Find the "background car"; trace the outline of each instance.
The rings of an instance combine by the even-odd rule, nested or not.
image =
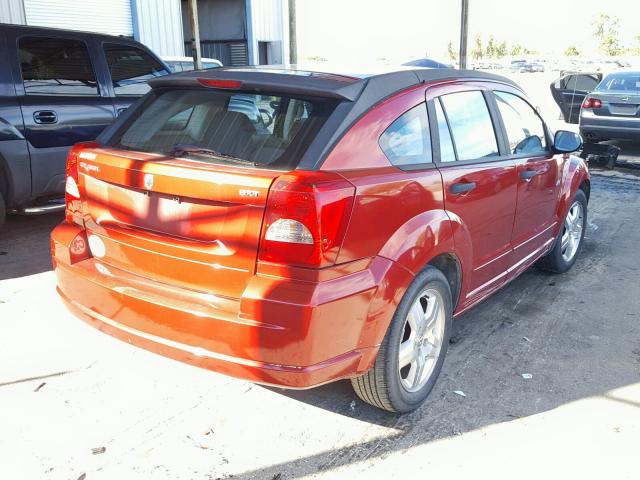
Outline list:
[[[65,167],[67,154],[72,144],[93,139],[132,103],[148,91],[147,81],[170,73],[169,69],[156,55],[143,45],[127,38],[74,31],[0,24],[0,60],[3,66],[0,70],[0,225],[4,220],[6,212],[12,210],[34,213],[64,208],[64,203],[49,202],[64,195]]]
[[[456,68],[450,64],[446,64],[432,59],[426,58],[421,58],[404,63],[401,65],[408,66],[420,67],[431,68]]]
[[[194,70],[193,57],[167,56],[163,56],[162,59],[169,67],[173,73]],[[211,58],[201,58],[203,70],[222,67],[224,65],[219,60]]]
[[[566,123],[579,124],[579,119],[581,107],[587,95],[597,87],[603,77],[601,73],[597,72],[565,71],[561,71],[560,76],[551,83],[550,87],[552,96],[559,107]]]
[[[509,79],[487,73],[449,69],[404,69],[380,74],[344,75],[262,68],[220,69],[171,75],[151,82],[154,90],[94,142],[76,145],[69,154],[66,220],[52,232],[53,263],[61,297],[74,313],[96,327],[128,342],[195,365],[253,381],[290,388],[307,388],[348,377],[360,399],[391,412],[407,412],[420,406],[433,387],[444,362],[454,318],[478,304],[535,263],[553,272],[567,272],[578,258],[586,227],[590,180],[584,160],[568,154],[582,145],[578,134],[559,131],[554,136],[519,87]],[[268,112],[270,120],[258,129],[253,105]]]
[[[610,139],[619,139],[640,140],[640,71],[621,71],[607,75],[585,98],[581,106],[579,122],[580,132],[584,138],[594,142]]]

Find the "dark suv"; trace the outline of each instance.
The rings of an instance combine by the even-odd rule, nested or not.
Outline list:
[[[165,64],[149,50],[139,43],[126,38],[71,31],[0,24],[0,137],[0,227],[7,211],[15,210],[31,213],[64,207],[64,203],[56,204],[47,201],[63,196],[64,190],[66,156],[70,147],[80,141],[92,140],[135,100],[149,90],[146,80],[171,73]]]

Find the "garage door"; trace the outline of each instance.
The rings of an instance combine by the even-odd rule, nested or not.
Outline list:
[[[79,30],[88,30],[94,32],[115,35],[133,36],[131,5],[131,0],[24,0],[25,15],[27,25]]]

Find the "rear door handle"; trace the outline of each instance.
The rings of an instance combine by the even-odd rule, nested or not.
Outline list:
[[[33,114],[34,121],[39,124],[56,124],[58,119],[56,111],[46,110],[36,111]]]
[[[456,183],[451,185],[450,190],[452,194],[460,194],[468,192],[476,188],[476,183],[474,182],[467,182],[463,183]]]
[[[119,116],[127,110],[127,107],[122,107],[117,109],[117,116]]]
[[[521,179],[525,180],[529,180],[539,174],[537,171],[533,170],[524,170],[526,171],[521,171],[519,175]]]

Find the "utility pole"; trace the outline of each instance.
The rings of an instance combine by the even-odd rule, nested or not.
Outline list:
[[[289,16],[289,48],[290,54],[289,63],[293,65],[297,64],[297,46],[296,23],[296,0],[288,0]]]
[[[202,68],[201,53],[201,49],[198,18],[197,0],[188,0],[189,16],[192,35],[191,41],[194,66],[194,69],[198,70]]]
[[[467,69],[467,51],[468,29],[469,0],[461,0],[461,25],[460,40],[459,63],[459,69]]]

